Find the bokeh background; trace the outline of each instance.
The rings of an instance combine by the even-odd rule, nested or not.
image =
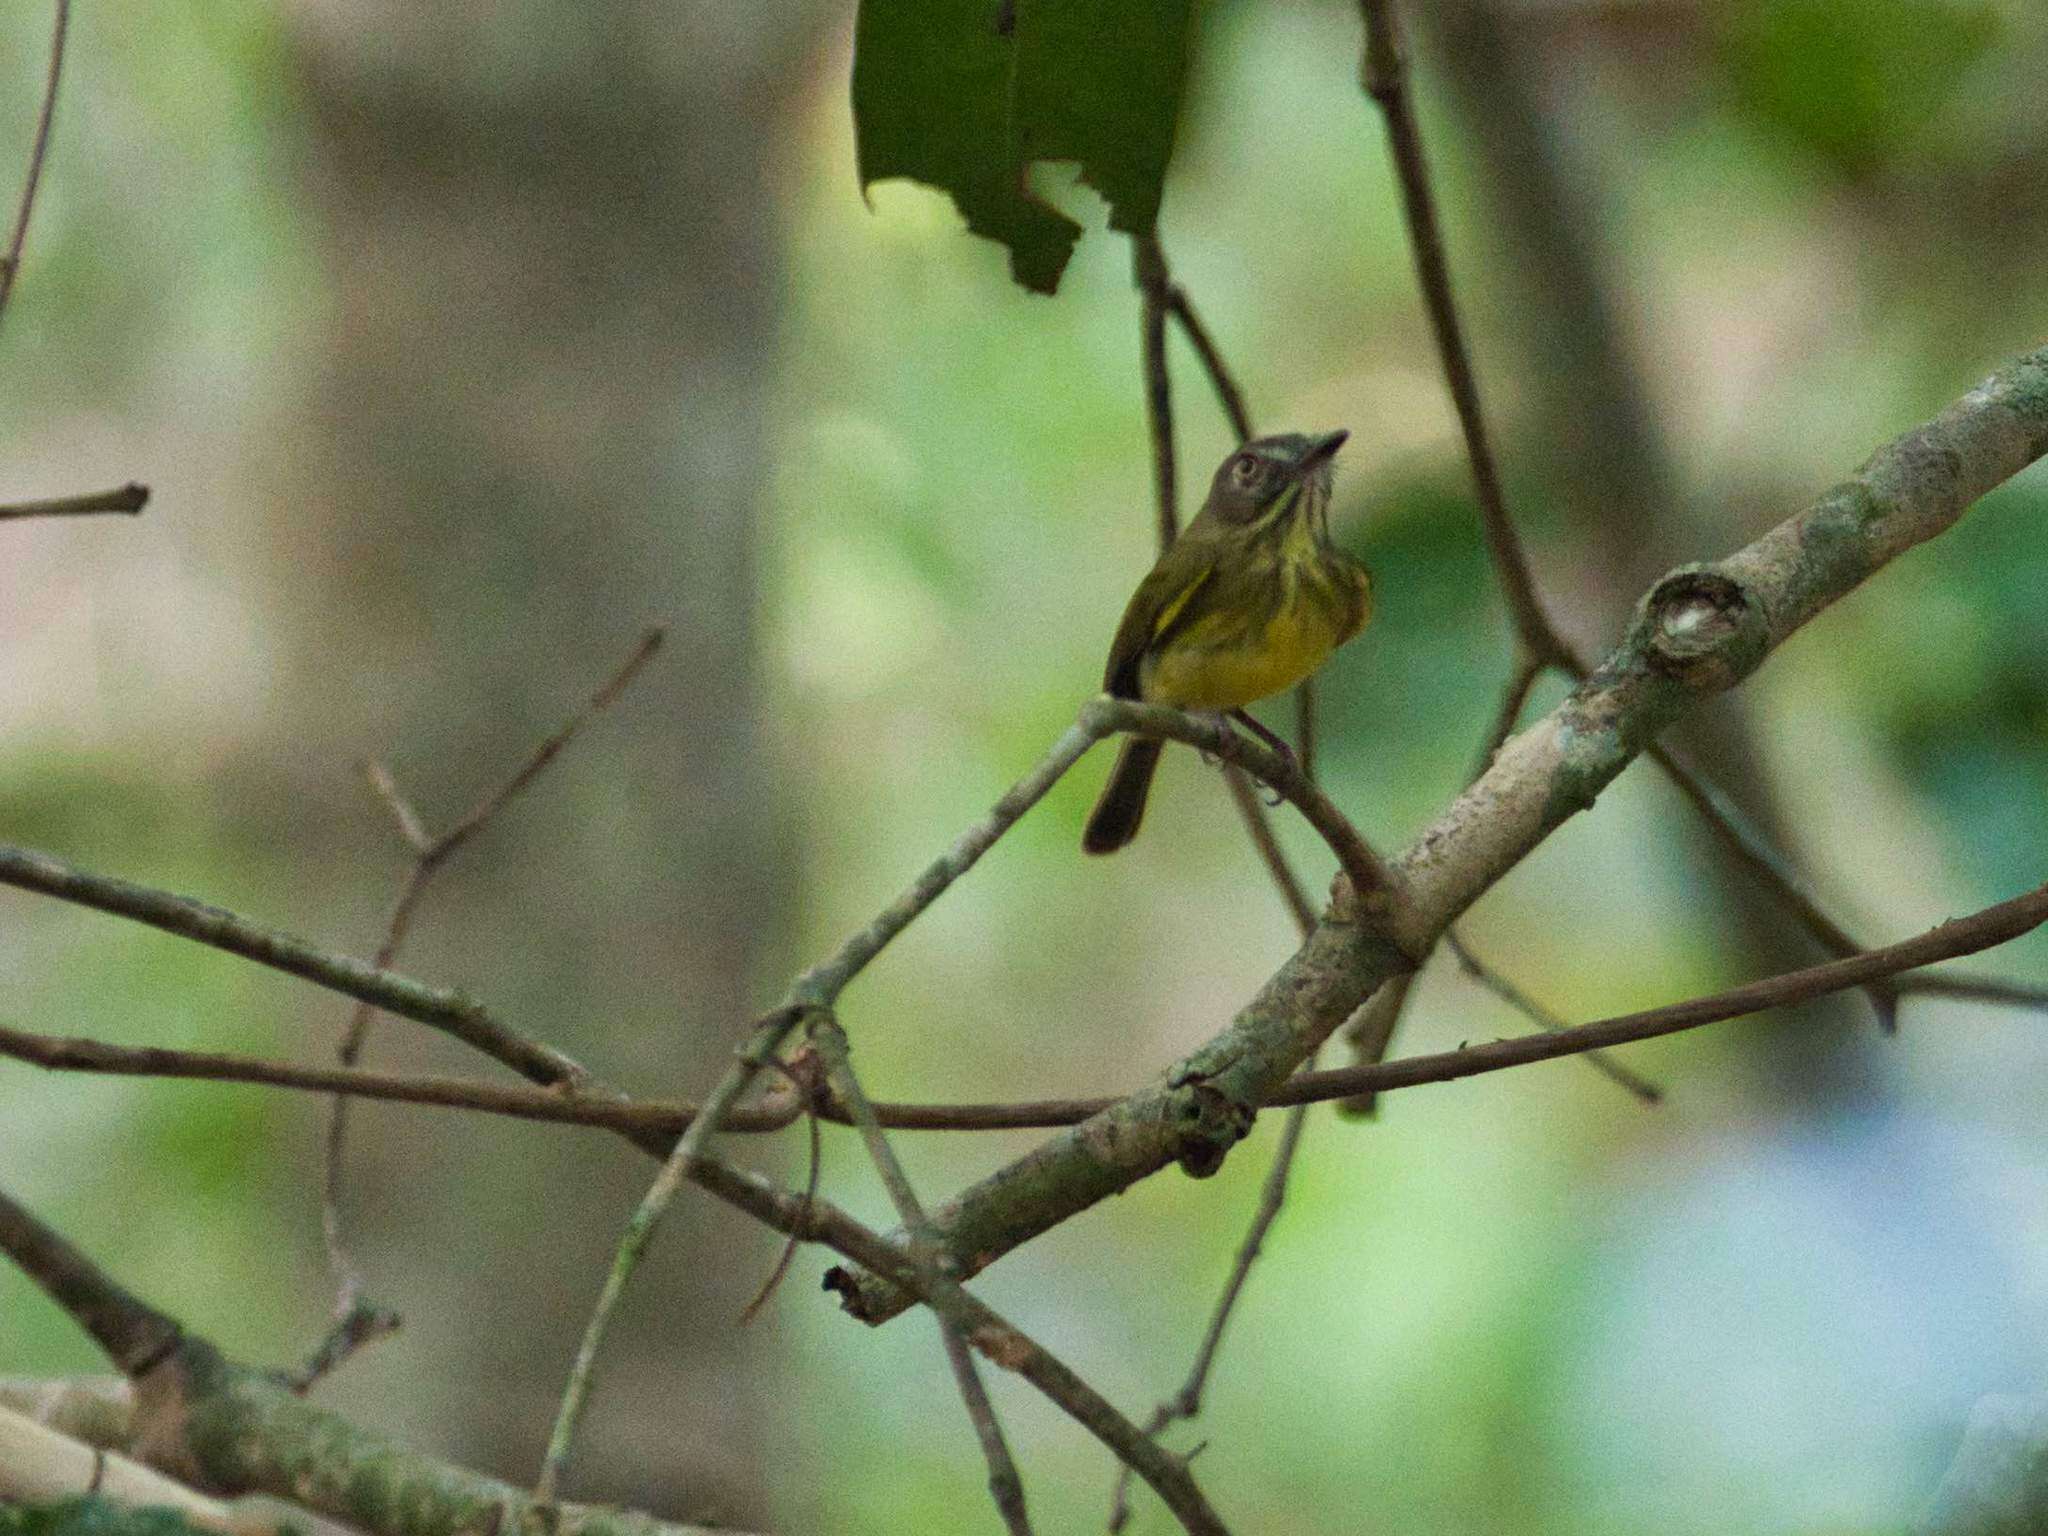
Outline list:
[[[435,887],[406,958],[643,1093],[701,1093],[744,1019],[1002,791],[1090,693],[1123,598],[1149,561],[1150,493],[1128,249],[1057,168],[1043,186],[1092,224],[1056,300],[1026,297],[935,193],[854,181],[846,5],[81,6],[42,201],[0,343],[0,496],[151,483],[145,516],[0,527],[0,835],[368,954],[405,858],[358,765],[381,757],[433,821],[446,822],[586,694],[651,619],[674,626],[657,667]],[[1669,1100],[1649,1110],[1573,1062],[1390,1095],[1366,1124],[1321,1112],[1189,1443],[1225,1517],[1262,1533],[1887,1533],[1911,1524],[1980,1395],[2048,1387],[2048,1037],[2028,1014],[1921,1001],[1890,1040],[1854,1000],[1634,1048]],[[1648,577],[1747,539],[2048,330],[2048,16],[2029,0],[1528,0],[1424,7],[1418,79],[1460,290],[1508,477],[1546,589],[1577,638],[1607,644]],[[1489,716],[1508,646],[1412,279],[1379,123],[1357,90],[1351,6],[1219,2],[1203,6],[1162,235],[1268,427],[1349,427],[1337,518],[1381,578],[1382,618],[1324,674],[1325,778],[1376,841],[1398,846],[1453,793]],[[1759,814],[1858,933],[1889,940],[2037,883],[2048,865],[2048,631],[2040,618],[2048,480],[2031,473],[1810,628],[1687,743]],[[1214,773],[1174,751],[1137,847],[1100,864],[1075,848],[1102,765],[1088,762],[848,994],[846,1016],[869,1087],[891,1099],[1055,1095],[1130,1086],[1219,1027],[1292,942]],[[573,1491],[794,1533],[991,1530],[981,1467],[926,1318],[864,1331],[819,1297],[811,1253],[760,1322],[734,1324],[778,1244],[686,1196],[633,1292],[588,1424]],[[409,1322],[320,1390],[323,1400],[447,1456],[529,1478],[601,1268],[649,1165],[596,1134],[371,1105],[357,1112],[347,1207],[373,1292]],[[324,1330],[316,1101],[252,1089],[55,1077],[0,1062],[0,1178],[138,1290],[248,1359],[293,1364]],[[1485,900],[1465,930],[1484,956],[1571,1019],[1667,1001],[1810,958],[1780,911],[1718,862],[1669,788],[1640,766]],[[1162,1176],[1001,1263],[984,1293],[1136,1414],[1178,1384],[1251,1207],[1276,1128],[1265,1124],[1213,1182]],[[8,1019],[57,1033],[321,1059],[347,1016],[343,1001],[132,925],[14,893],[0,899]],[[1045,1530],[1095,1529],[1111,1478],[1101,1450],[1025,1388],[996,1387]],[[90,1346],[12,1271],[0,1271],[0,1374],[94,1370]],[[1523,1026],[1445,963],[1426,972],[1396,1050],[1438,1049]],[[0,30],[0,141],[25,155],[48,37],[42,7],[14,5]],[[935,1198],[1023,1150],[1030,1136],[901,1137],[913,1176]],[[1176,352],[1186,482],[1198,486],[1230,442],[1190,358]],[[825,1135],[827,1189],[879,1222],[887,1207],[849,1136]],[[467,1070],[423,1030],[386,1023],[376,1063]],[[2048,980],[2038,937],[1992,957],[2001,972]],[[799,1177],[798,1132],[744,1151]],[[1319,885],[1327,858],[1285,829]]]

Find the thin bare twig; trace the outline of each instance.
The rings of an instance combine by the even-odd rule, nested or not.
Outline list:
[[[1255,782],[1248,773],[1234,765],[1225,765],[1223,776],[1259,855],[1298,928],[1304,935],[1314,927],[1316,914],[1302,883],[1281,849]]]
[[[1160,505],[1170,513],[1174,503],[1171,399],[1164,333],[1164,315],[1174,316],[1194,348],[1240,444],[1255,436],[1245,399],[1183,288],[1172,281],[1156,236],[1141,240],[1141,287],[1145,294],[1145,356],[1148,415],[1154,442]],[[1299,1142],[1306,1106],[1291,1109],[1265,1184],[1267,1195],[1255,1213],[1232,1274],[1220,1298],[1188,1383],[1173,1401],[1188,1404],[1184,1416],[1193,1417],[1224,1328],[1260,1248],[1266,1230],[1277,1216]],[[1240,766],[1224,765],[1225,782],[1255,848],[1304,940],[1315,926],[1315,910],[1278,841],[1268,812],[1251,777]],[[1313,784],[1316,741],[1314,681],[1306,678],[1296,689],[1296,758],[1304,778]],[[1131,1464],[1120,1464],[1112,1497],[1111,1530],[1119,1529],[1128,1516]],[[1172,1420],[1167,1405],[1161,1404],[1145,1433],[1154,1437]],[[1170,522],[1161,518],[1161,550],[1170,542]]]
[[[910,1235],[910,1251],[922,1275],[955,1379],[987,1464],[989,1489],[1011,1536],[1030,1536],[1031,1530],[1021,1478],[965,1339],[974,1324],[964,1305],[962,1289],[941,1268],[927,1216],[883,1130],[853,1068],[845,1033],[829,1010],[811,1016],[809,1028],[829,1081],[848,1109],[906,1230]]]
[[[1185,1458],[1168,1454],[1062,1361],[962,1287],[959,1292],[970,1344],[986,1359],[1026,1379],[1121,1459],[1132,1465],[1192,1536],[1228,1536],[1227,1530],[1189,1474]],[[772,1227],[829,1246],[853,1263],[887,1274],[909,1294],[930,1305],[924,1274],[905,1248],[859,1223],[826,1199],[807,1203],[758,1175],[706,1155],[693,1165],[692,1180],[710,1193]],[[828,1288],[842,1283],[844,1270],[835,1269],[826,1276]]]
[[[1152,445],[1156,514],[1156,544],[1162,554],[1174,541],[1179,529],[1176,456],[1170,398],[1170,376],[1166,352],[1169,279],[1163,252],[1155,236],[1144,234],[1133,239],[1134,277],[1141,295],[1141,349],[1149,431]]]
[[[1480,959],[1454,927],[1447,931],[1444,939],[1467,975],[1536,1025],[1540,1031],[1554,1032],[1571,1027],[1562,1018],[1543,1007],[1507,977]],[[1588,1051],[1580,1059],[1646,1104],[1658,1104],[1662,1098],[1662,1089],[1603,1051]]]
[[[1418,281],[1470,462],[1487,546],[1521,648],[1540,663],[1564,661],[1569,654],[1541,602],[1524,548],[1507,510],[1480,403],[1477,383],[1456,307],[1421,136],[1407,88],[1406,57],[1393,0],[1359,0],[1366,33],[1361,75],[1364,89],[1380,107],[1397,176]]]
[[[1260,1100],[1263,1107],[1303,1104],[1454,1080],[1647,1039],[1898,977],[1907,994],[1954,995],[2038,1009],[2044,989],[1919,969],[1998,946],[2048,920],[2048,887],[1929,930],[1911,940],[1663,1007],[1557,1030],[1369,1065],[1297,1073]],[[707,1123],[703,1108],[685,1103],[632,1099],[582,1090],[571,1093],[447,1078],[294,1066],[205,1053],[121,1046],[0,1028],[0,1056],[60,1071],[245,1083],[481,1112],[522,1119],[607,1129],[658,1157],[685,1131]],[[1119,1102],[1116,1097],[1094,1096],[1019,1102],[924,1104],[876,1102],[876,1117],[886,1129],[953,1132],[1056,1128],[1078,1124]],[[779,1132],[795,1120],[804,1108],[794,1097],[778,1105],[741,1110],[725,1105],[719,1129],[727,1134]],[[828,1097],[815,1106],[820,1118],[850,1125],[846,1107]]]
[[[372,763],[365,769],[372,787],[389,809],[416,857],[396,897],[374,965],[381,972],[395,964],[425,891],[438,869],[532,783],[588,723],[615,701],[659,650],[665,635],[664,625],[647,629],[620,665],[583,705],[523,759],[511,775],[481,796],[468,812],[440,836],[432,836],[382,764]],[[350,1098],[338,1094],[332,1101],[323,1149],[322,1232],[336,1294],[332,1329],[295,1380],[302,1393],[364,1346],[396,1330],[400,1318],[364,1299],[362,1272],[348,1249],[341,1211]],[[369,1000],[359,1000],[336,1054],[343,1068],[354,1067],[362,1057],[377,1011]]]
[[[673,1145],[656,1178],[630,1216],[582,1338],[558,1410],[534,1497],[544,1507],[555,1503],[560,1474],[570,1452],[610,1320],[660,1220],[684,1177],[694,1177],[704,1160],[702,1149],[754,1074],[769,1064],[782,1040],[803,1016],[804,1008],[785,1005],[757,1020],[735,1063]]]
[[[1805,880],[1733,800],[1662,743],[1654,743],[1647,752],[1700,815],[1720,843],[1761,884],[1771,891],[1825,953],[1844,958],[1861,952],[1862,946],[1822,908]],[[1898,994],[1888,983],[1875,983],[1864,990],[1885,1033],[1897,1030]]]
[[[1268,1235],[1283,1208],[1292,1168],[1296,1159],[1309,1105],[1302,1104],[1291,1107],[1283,1119],[1281,1135],[1261,1188],[1260,1197],[1187,1376],[1178,1391],[1157,1405],[1146,1427],[1146,1435],[1155,1437],[1176,1420],[1191,1420],[1200,1415],[1203,1393],[1217,1356],[1226,1327]],[[1114,1483],[1107,1527],[1113,1536],[1128,1524],[1131,1512],[1129,1497],[1132,1468],[1121,1463]]]
[[[1366,36],[1361,73],[1363,87],[1381,109],[1400,188],[1418,280],[1470,461],[1487,547],[1516,636],[1516,662],[1481,760],[1482,766],[1508,735],[1538,671],[1554,666],[1578,682],[1588,675],[1586,660],[1555,626],[1537,591],[1525,547],[1507,508],[1487,432],[1470,355],[1456,307],[1420,133],[1407,88],[1408,66],[1394,0],[1359,0]],[[1843,957],[1858,952],[1858,945],[1817,904],[1801,879],[1726,797],[1662,746],[1653,744],[1648,752],[1748,871],[1776,894],[1825,952]],[[1882,986],[1867,992],[1883,1028],[1895,1028],[1896,997]]]
[[[538,1083],[549,1084],[579,1078],[583,1070],[569,1057],[500,1023],[485,1006],[455,990],[435,987],[262,926],[220,907],[78,868],[45,853],[0,844],[0,883],[123,917],[272,968],[442,1031]]]
[[[129,482],[123,486],[109,490],[64,497],[0,504],[0,521],[43,517],[88,515],[108,513],[133,515],[141,512],[150,497],[149,488],[137,482]]]
[[[1166,292],[1167,311],[1179,325],[1198,356],[1236,436],[1240,443],[1250,440],[1255,434],[1242,390],[1224,363],[1216,344],[1185,291],[1176,283],[1170,283]]]
[[[807,1207],[816,1199],[820,1185],[822,1165],[822,1120],[817,1108],[817,1084],[804,1090],[804,1103],[808,1145],[807,1170],[804,1200]],[[740,1313],[739,1320],[742,1326],[751,1323],[776,1293],[788,1273],[800,1244],[800,1239],[788,1234],[776,1262],[754,1296]],[[787,1073],[790,1063],[778,1063]]]
[[[20,267],[28,229],[47,154],[64,59],[70,9],[69,0],[55,0],[53,30],[44,90],[24,185],[7,251],[0,259],[0,316],[4,312]]]
[[[1294,751],[1304,777],[1314,781],[1317,746],[1317,718],[1315,690],[1312,678],[1303,680],[1294,691],[1296,729]]]

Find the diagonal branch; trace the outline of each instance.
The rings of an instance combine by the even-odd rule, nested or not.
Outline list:
[[[2012,362],[1931,421],[1878,450],[1852,479],[1721,562],[1673,571],[1646,593],[1625,641],[1556,710],[1506,743],[1489,768],[1390,868],[1404,896],[1395,910],[1405,942],[1398,945],[1339,906],[1223,1032],[1152,1085],[995,1172],[933,1214],[949,1252],[970,1275],[1019,1244],[1175,1161],[1195,1173],[1211,1171],[1295,1068],[1381,984],[1407,968],[1433,938],[1555,829],[1586,806],[1659,734],[1703,700],[1737,685],[1798,628],[1899,555],[1947,529],[1977,497],[2048,452],[2048,347]],[[905,1304],[896,1286],[870,1275],[848,1286],[848,1310],[873,1322],[895,1315]]]
[[[1514,667],[1480,756],[1482,768],[1512,731],[1531,686],[1542,671],[1553,666],[1578,682],[1587,678],[1587,662],[1552,622],[1535,586],[1525,548],[1506,506],[1487,433],[1468,347],[1459,321],[1421,138],[1407,86],[1408,60],[1394,0],[1359,0],[1366,34],[1360,80],[1381,110],[1401,192],[1419,284],[1470,460],[1487,546],[1516,636]],[[1816,902],[1805,883],[1730,800],[1660,743],[1649,752],[1745,870],[1778,898],[1825,953],[1842,956],[1858,953],[1859,946]],[[1868,994],[1886,1030],[1895,1026],[1897,997],[1880,986]]]
[[[1406,916],[1397,881],[1344,814],[1295,762],[1211,717],[1187,714],[1164,706],[1142,704],[1103,695],[1083,707],[1082,724],[1103,734],[1116,730],[1180,741],[1245,771],[1293,804],[1331,849],[1364,910],[1375,924],[1386,925],[1408,952],[1414,955],[1415,929]]]
[[[1393,0],[1359,0],[1367,36],[1361,72],[1364,89],[1380,107],[1396,171],[1419,284],[1471,466],[1487,546],[1522,654],[1541,664],[1571,664],[1571,652],[1554,627],[1538,594],[1525,550],[1509,514],[1488,436],[1473,368],[1452,292],[1450,275],[1420,133],[1407,86],[1407,61]]]
[[[553,1536],[711,1536],[702,1526],[674,1524],[632,1511],[581,1504],[541,1510],[524,1492],[473,1472],[408,1451],[338,1415],[308,1406],[278,1374],[238,1365],[121,1287],[66,1240],[0,1191],[0,1254],[4,1254],[89,1333],[136,1387],[135,1453],[162,1472],[224,1495],[268,1494],[375,1536],[471,1536],[488,1531],[547,1531]]]
[[[1564,1020],[1537,1002],[1504,975],[1478,957],[1454,927],[1446,930],[1444,939],[1466,975],[1535,1024],[1539,1032],[1554,1033],[1569,1028]],[[1662,1089],[1608,1054],[1592,1050],[1580,1059],[1645,1104],[1655,1105],[1662,1100]]]

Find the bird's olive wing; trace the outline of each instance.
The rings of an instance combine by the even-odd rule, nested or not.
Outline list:
[[[1119,698],[1139,698],[1139,666],[1146,652],[1157,647],[1188,619],[1193,600],[1209,581],[1215,569],[1207,550],[1197,549],[1182,541],[1171,547],[1142,582],[1129,603],[1114,638],[1105,671],[1104,689]]]

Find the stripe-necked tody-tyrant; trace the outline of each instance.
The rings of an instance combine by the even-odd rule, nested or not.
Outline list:
[[[1219,466],[1202,509],[1162,554],[1131,599],[1113,640],[1103,686],[1113,696],[1190,710],[1231,714],[1268,736],[1242,709],[1300,683],[1367,624],[1374,606],[1371,579],[1366,567],[1334,545],[1328,526],[1333,456],[1349,434],[1338,431],[1319,436],[1285,433],[1248,442]],[[1134,736],[1123,741],[1113,770],[1087,822],[1082,846],[1090,853],[1111,853],[1136,837],[1163,742]]]

